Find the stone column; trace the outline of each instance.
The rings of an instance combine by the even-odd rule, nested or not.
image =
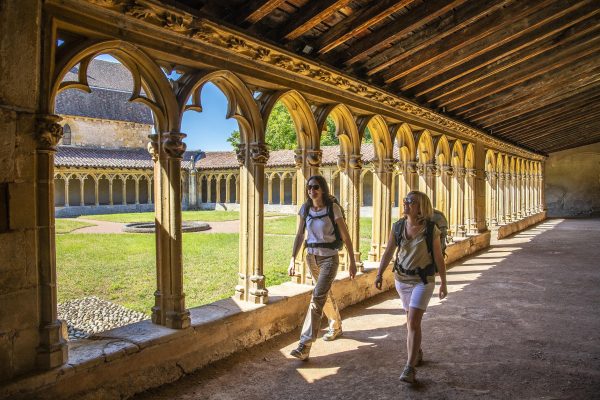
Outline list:
[[[66,175],[68,176],[65,176],[64,185],[65,190],[64,205],[65,207],[69,207],[70,206],[69,201],[69,185],[70,175]]]
[[[272,189],[273,183],[273,181],[272,176],[269,176],[268,179],[268,203],[269,205],[273,203],[272,197],[273,191],[273,187]]]
[[[62,137],[62,127],[57,123],[62,119],[55,115],[40,115],[37,120],[36,179],[37,255],[37,260],[39,296],[39,342],[36,363],[40,369],[49,369],[57,367],[67,362],[68,356],[66,341],[62,336],[61,323],[58,319],[57,310],[55,230],[54,205],[54,182],[53,175],[56,146]]]
[[[285,198],[285,175],[280,178],[279,186],[279,200],[280,200],[279,204],[282,205],[286,202],[284,202]]]
[[[486,206],[488,218],[488,223],[490,227],[497,226],[498,222],[496,215],[497,206],[496,197],[496,173],[492,171],[486,171],[486,179],[488,190],[489,195],[486,196]]]
[[[190,317],[189,312],[185,307],[185,297],[183,290],[182,251],[181,180],[181,167],[182,157],[187,146],[182,142],[186,135],[179,132],[170,132],[162,135],[162,143],[164,151],[161,151],[159,160],[162,168],[164,180],[161,181],[162,205],[162,217],[163,232],[167,234],[161,237],[161,246],[164,255],[162,269],[163,273],[162,282],[164,325],[173,329],[180,329],[187,328],[190,324]]]
[[[95,206],[99,206],[99,178],[96,176],[94,176],[95,188]]]
[[[226,190],[225,199],[225,203],[229,203],[230,201],[231,192],[230,189],[230,185],[232,176],[233,175],[229,174],[226,179]]]
[[[85,206],[85,202],[84,195],[85,194],[84,189],[85,189],[84,186],[85,178],[83,175],[79,175],[78,177],[80,184],[80,206]]]
[[[266,304],[268,300],[268,292],[265,285],[263,270],[264,206],[263,202],[264,184],[264,168],[269,156],[268,148],[264,143],[256,143],[244,144],[237,150],[237,157],[240,164],[240,240],[238,284],[235,289],[235,296],[239,299],[258,304]]]
[[[240,189],[240,176],[238,175],[236,175],[235,180],[236,185],[235,192],[235,203],[238,204],[240,203],[239,197]]]
[[[108,175],[107,177],[109,181],[109,204],[111,207],[114,203],[113,202],[113,183],[115,176],[113,175]]]
[[[156,289],[154,293],[154,305],[151,309],[151,319],[154,324],[160,325],[164,325],[165,321],[162,287],[163,263],[163,252],[162,245],[163,237],[166,233],[163,224],[163,211],[162,206],[163,202],[161,190],[162,169],[159,160],[160,151],[158,142],[159,138],[158,134],[149,135],[150,141],[147,147],[153,162],[154,192],[151,191],[151,180],[148,178],[148,200],[151,205],[152,193],[154,193],[155,211],[155,231],[156,271]]]
[[[210,175],[208,176],[207,177],[207,203],[211,203],[212,201],[212,188],[211,190],[212,184],[212,176]]]
[[[421,175],[420,174],[418,164],[414,161],[408,161],[405,166],[407,174],[405,181],[409,190],[410,191],[419,189],[419,183]]]
[[[196,177],[197,181],[198,195],[198,206],[202,205],[201,204],[206,202],[203,196],[202,192],[203,178],[205,176],[198,174]]]
[[[147,180],[147,184],[148,198],[147,204],[152,204],[152,181],[149,177]]]
[[[468,231],[468,227],[467,222],[465,218],[465,185],[466,169],[459,167],[455,169],[455,177],[454,177],[456,193],[455,195],[457,212],[457,222],[456,233],[461,237],[465,237]]]
[[[360,244],[360,209],[358,193],[362,185],[361,179],[362,159],[360,154],[355,155],[353,154],[348,156],[346,172],[347,179],[346,192],[346,201],[347,205],[346,212],[350,237],[354,247],[354,251],[357,268],[359,271],[363,271],[364,267],[361,261]],[[347,269],[348,265],[347,254],[344,258],[344,265],[340,267]]]
[[[475,185],[476,169],[466,169],[466,181],[465,202],[466,206],[465,206],[467,229],[467,233],[471,235],[475,235],[478,231],[477,226],[477,221],[475,217]]]
[[[377,169],[373,175],[373,207],[372,238],[371,247],[368,257],[369,261],[379,261],[385,249],[391,228],[391,215],[392,203],[391,199],[392,191],[392,176],[394,168],[394,159],[385,159],[380,162],[376,161]]]
[[[122,205],[127,205],[127,200],[126,183],[127,179],[126,176],[120,176],[122,181]]]
[[[291,177],[292,181],[292,205],[297,205],[297,181],[294,173]]]
[[[515,200],[516,216],[517,220],[521,220],[523,216],[522,212],[521,197],[522,192],[521,194],[522,188],[521,190],[522,182],[522,177],[520,173],[515,174]]]
[[[135,204],[137,205],[141,204],[139,202],[139,182],[140,176],[137,176],[135,180]]]
[[[501,172],[497,172],[497,194],[496,198],[497,204],[497,219],[499,224],[506,224],[505,201],[505,175]]]

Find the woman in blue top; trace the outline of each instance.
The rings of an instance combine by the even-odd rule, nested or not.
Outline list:
[[[306,245],[307,251],[306,262],[316,282],[307,314],[304,323],[298,347],[291,352],[292,356],[302,360],[308,360],[310,348],[317,336],[320,326],[323,313],[327,316],[329,323],[329,330],[322,338],[327,341],[333,340],[342,334],[341,320],[338,308],[330,291],[331,286],[338,270],[339,260],[338,250],[341,244],[337,242],[335,229],[337,229],[340,237],[347,250],[350,262],[349,269],[350,278],[354,279],[357,270],[351,241],[345,221],[340,206],[333,202],[325,179],[320,174],[309,178],[307,186],[308,200],[304,203],[299,212],[300,217],[288,271],[289,276],[295,275],[295,269],[296,255],[301,246],[306,232]],[[335,222],[332,221],[331,214]]]

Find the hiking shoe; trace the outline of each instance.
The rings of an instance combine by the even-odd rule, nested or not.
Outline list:
[[[412,384],[415,383],[416,377],[416,372],[415,368],[408,365],[407,365],[400,376],[400,380],[404,382]]]
[[[416,366],[420,366],[423,362],[423,353],[422,349],[419,349],[416,361]]]
[[[326,341],[332,341],[342,335],[342,333],[343,333],[341,328],[339,329],[329,328],[327,332],[323,335],[323,340]]]
[[[301,343],[299,343],[297,348],[291,351],[290,355],[303,361],[304,361],[308,360],[311,346]]]

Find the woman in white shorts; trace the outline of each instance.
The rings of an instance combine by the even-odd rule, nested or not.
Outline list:
[[[433,213],[431,202],[425,193],[417,191],[411,191],[403,201],[403,213],[405,217],[394,223],[388,240],[386,249],[382,257],[374,285],[381,290],[382,280],[382,275],[392,259],[395,250],[398,249],[397,258],[394,265],[395,285],[407,314],[407,363],[399,379],[405,382],[414,383],[416,374],[415,367],[421,363],[423,355],[421,348],[421,322],[429,301],[434,291],[435,283],[436,265],[441,281],[439,299],[447,297],[446,273],[444,259],[442,254],[439,230],[431,220]]]

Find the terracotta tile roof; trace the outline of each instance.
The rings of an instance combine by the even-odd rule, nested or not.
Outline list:
[[[55,166],[60,167],[78,167],[101,168],[120,168],[149,169],[153,169],[153,162],[150,155],[146,149],[107,149],[83,147],[79,147],[59,146],[56,153],[55,160]],[[183,158],[182,167],[188,170],[191,166],[193,157],[197,155],[197,151],[193,152],[185,152]]]

